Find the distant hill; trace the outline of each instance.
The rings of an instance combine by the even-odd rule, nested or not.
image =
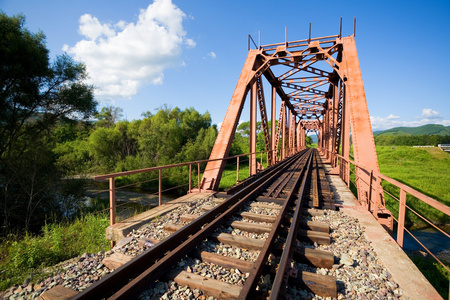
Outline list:
[[[450,126],[446,126],[435,124],[428,124],[423,126],[415,127],[397,127],[382,131],[373,131],[374,136],[387,135],[450,135]]]

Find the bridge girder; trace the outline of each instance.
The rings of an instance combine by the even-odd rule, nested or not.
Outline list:
[[[257,49],[250,49],[213,149],[209,159],[227,158],[248,92],[251,91],[250,102],[250,148],[253,153],[256,148],[256,103],[259,99],[262,119],[262,127],[265,137],[266,150],[271,152],[269,163],[273,163],[304,148],[305,144],[305,133],[313,131],[317,133],[319,138],[318,146],[325,159],[331,163],[332,167],[337,167],[337,154],[341,153],[345,158],[349,158],[350,142],[350,131],[352,135],[355,162],[373,170],[379,170],[373,137],[354,36],[342,37],[332,36],[261,46]],[[385,213],[383,195],[381,191],[381,184],[377,184],[370,190],[361,183],[368,180],[370,175],[357,168],[358,199],[363,202],[368,198],[368,193],[376,193],[375,201],[370,209],[376,215]],[[217,190],[226,161],[209,162],[203,175],[202,189]],[[263,75],[271,87],[271,114],[272,128],[268,128],[268,115],[265,110],[265,99],[262,84]],[[250,176],[257,172],[256,155],[250,155]],[[276,94],[281,101],[277,128],[275,130],[275,120]]]

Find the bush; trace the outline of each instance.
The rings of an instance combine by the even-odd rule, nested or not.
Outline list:
[[[105,237],[105,230],[109,223],[108,215],[104,214],[102,215],[90,215],[77,219],[73,222],[64,224],[46,224],[42,229],[42,235],[38,236],[27,235],[22,239],[13,236],[9,236],[7,241],[3,242],[0,248],[2,259],[0,263],[0,290],[4,290],[15,284],[22,284],[24,279],[28,277],[30,273],[36,273],[38,278],[45,275],[42,269],[68,259],[81,255],[86,252],[91,253],[95,253],[108,250],[109,242]]]

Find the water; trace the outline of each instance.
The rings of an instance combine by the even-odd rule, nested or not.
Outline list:
[[[412,230],[411,232],[414,236],[434,254],[447,250],[450,250],[450,239],[440,232],[439,232],[433,228],[424,228],[426,229]],[[420,250],[424,251],[423,247],[415,240],[411,236],[410,234],[405,231],[404,236],[403,249],[412,251],[416,250]],[[392,237],[396,240],[397,236],[396,228]]]

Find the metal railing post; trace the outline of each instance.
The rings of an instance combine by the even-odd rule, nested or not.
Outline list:
[[[109,179],[109,184],[110,202],[110,224],[111,226],[115,224],[116,215],[115,208],[115,179],[116,178],[112,177],[110,178]]]
[[[350,161],[346,161],[346,171],[347,183],[347,187],[350,188],[350,170],[351,168]]]
[[[236,173],[237,171],[236,183],[238,183],[239,179],[239,156],[237,156],[237,169]]]
[[[403,248],[404,227],[405,220],[406,200],[406,194],[405,190],[401,189],[400,190],[400,200],[399,207],[398,224],[397,239],[397,243],[399,246]]]
[[[192,185],[191,187],[192,175],[192,164],[190,164],[189,167],[189,193],[191,193]]]
[[[198,185],[199,193],[201,193],[200,178],[200,163],[196,164],[198,165]]]
[[[109,179],[109,183],[110,203],[110,226],[114,225],[115,223],[116,216],[115,205],[115,179],[114,177],[110,177]],[[115,242],[112,239],[111,242],[111,248],[114,247]]]
[[[372,188],[373,174],[373,170],[371,170],[370,175],[369,191],[368,200],[368,209],[370,212],[371,207],[372,195]]]
[[[261,170],[263,168],[263,164],[262,155],[262,151],[260,154],[260,158]]]
[[[162,203],[161,204],[162,200],[161,202],[162,191],[161,193],[162,189],[162,169],[159,169],[159,190],[158,194],[159,200],[159,207]]]

